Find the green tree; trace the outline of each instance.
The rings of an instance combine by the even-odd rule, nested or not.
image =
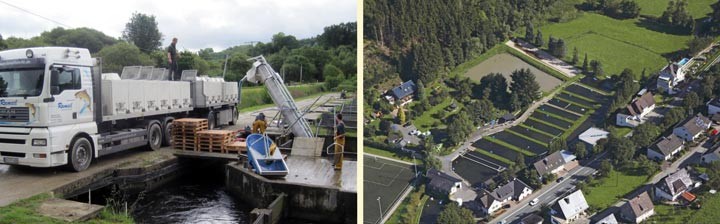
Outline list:
[[[682,107],[674,107],[669,110],[665,115],[663,119],[662,124],[663,129],[669,128],[671,126],[675,124],[683,119],[685,119],[686,115],[686,110]]]
[[[612,136],[610,137],[606,147],[612,150],[610,154],[616,164],[621,165],[625,165],[633,159],[635,153],[636,147],[635,142],[627,138],[620,138]]]
[[[538,30],[536,35],[535,44],[538,48],[542,48],[542,47],[544,44],[544,40],[542,34],[543,33],[539,30]]]
[[[324,28],[324,32],[318,38],[319,43],[324,46],[331,47],[337,47],[343,45],[354,47],[356,46],[357,34],[357,22],[349,22],[347,23],[342,23],[329,26]]]
[[[398,112],[398,121],[400,125],[401,125],[405,124],[406,120],[406,118],[405,109],[403,107],[399,107]]]
[[[155,16],[135,12],[132,16],[129,22],[127,23],[123,32],[123,39],[134,44],[143,52],[148,53],[156,49],[160,48],[163,36],[159,30],[157,21]]]
[[[103,48],[114,44],[118,42],[115,38],[110,37],[99,31],[93,29],[87,28],[66,29],[58,27],[48,31],[43,32],[40,36],[46,44],[57,46],[62,46],[83,48],[87,48],[93,54],[98,52]]]
[[[693,18],[687,9],[688,4],[687,0],[672,0],[668,2],[668,6],[661,16],[658,19],[659,22],[669,25],[673,26],[677,26],[689,30],[693,29],[694,24],[694,20]]]
[[[480,82],[479,89],[484,90],[489,90],[488,94],[489,98],[496,107],[501,108],[509,108],[508,99],[509,101],[510,96],[508,92],[508,83],[506,79],[502,74],[498,73],[491,73],[481,78]],[[481,91],[475,91],[475,93],[479,93]]]
[[[643,147],[643,148],[648,146],[661,134],[661,130],[658,126],[651,122],[645,122],[645,123],[638,125],[635,129],[631,138],[632,141],[639,147]]]
[[[340,69],[335,66],[331,64],[326,64],[323,70],[323,75],[325,78],[325,87],[328,89],[332,90],[336,88],[345,78],[345,76]]]
[[[713,10],[710,15],[710,20],[711,18],[712,23],[710,23],[711,27],[710,27],[712,32],[717,33],[719,33],[720,31],[720,0],[717,0],[719,1],[715,3],[711,5],[711,6]]]
[[[456,203],[449,203],[438,216],[437,223],[442,224],[474,224],[475,222],[474,217],[472,211],[468,210],[469,209],[459,207]]]
[[[585,53],[584,62],[583,60],[582,69],[583,73],[589,73],[588,64],[588,60],[587,53]]]
[[[449,118],[448,129],[449,140],[453,145],[457,145],[465,140],[466,137],[472,132],[473,128],[472,123],[468,117],[466,111],[461,111],[453,115]]]
[[[0,50],[8,49],[7,48],[8,46],[7,45],[3,39],[2,35],[0,33]]]
[[[425,193],[425,185],[421,185],[418,189],[410,194],[408,198],[408,206],[406,206],[404,211],[401,215],[401,219],[402,223],[413,223],[418,218],[419,214],[419,206],[423,206],[420,204],[424,191]]]
[[[580,159],[584,159],[587,155],[587,150],[585,145],[586,144],[581,141],[578,141],[575,146],[575,155]]]
[[[573,65],[576,65],[579,61],[578,51],[576,47],[574,49],[573,47],[573,52],[572,61],[571,61]]]
[[[418,80],[417,86],[417,90],[416,93],[417,99],[422,101],[426,99],[425,88],[424,83],[422,81]]]
[[[602,160],[600,167],[599,174],[602,176],[606,177],[611,173],[613,169],[613,165],[607,160]]]
[[[538,82],[536,81],[535,76],[529,69],[520,69],[512,72],[511,76],[512,82],[510,86],[510,90],[513,95],[517,96],[517,99],[520,103],[520,107],[524,107],[530,105],[534,101],[540,99],[541,95],[540,86]]]
[[[120,73],[125,66],[136,66],[140,65],[147,66],[153,64],[152,60],[146,55],[142,53],[138,47],[123,41],[108,47],[103,48],[98,54],[99,56],[103,58],[103,72]]]
[[[690,55],[695,55],[709,46],[713,43],[713,38],[711,37],[694,37],[687,42],[688,48]]]
[[[533,42],[535,39],[535,35],[534,26],[531,24],[533,23],[528,22],[526,26],[526,33],[525,40],[528,42]]]
[[[686,96],[683,102],[684,104],[684,106],[687,111],[691,111],[697,107],[702,104],[699,97],[697,93],[693,91],[686,95]]]

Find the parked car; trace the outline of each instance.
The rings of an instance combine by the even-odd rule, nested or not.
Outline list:
[[[530,207],[531,206],[532,206],[536,205],[539,201],[539,199],[537,198],[534,199],[529,202]]]
[[[560,178],[557,178],[556,182],[558,183],[564,180],[566,178],[562,177],[558,177]]]

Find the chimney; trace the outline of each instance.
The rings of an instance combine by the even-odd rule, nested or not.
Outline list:
[[[566,204],[570,204],[569,199],[569,197],[565,197],[567,198],[564,198],[564,200]]]

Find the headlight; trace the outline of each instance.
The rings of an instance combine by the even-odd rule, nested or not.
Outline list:
[[[47,139],[33,139],[32,142],[32,146],[47,146]]]
[[[28,58],[33,58],[34,54],[32,50],[28,49],[26,52],[27,59]]]

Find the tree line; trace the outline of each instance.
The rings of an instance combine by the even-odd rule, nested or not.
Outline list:
[[[323,33],[315,37],[303,39],[298,39],[294,36],[281,33],[274,34],[270,42],[235,46],[216,53],[211,47],[195,52],[186,50],[179,52],[178,66],[182,70],[193,69],[198,70],[200,75],[222,76],[226,55],[228,59],[226,80],[235,81],[241,79],[252,64],[247,60],[251,56],[264,55],[276,71],[282,74],[287,82],[325,82],[327,89],[338,89],[355,90],[356,68],[356,22],[351,22],[331,25],[325,28]],[[161,32],[155,16],[134,12],[125,27],[120,38],[111,37],[91,28],[66,29],[59,27],[43,32],[38,36],[26,39],[14,37],[3,39],[0,34],[0,50],[7,49],[48,46],[61,46],[87,48],[94,57],[103,57],[103,71],[120,73],[124,66],[137,65],[163,67],[168,67],[167,52],[166,46],[161,46],[164,36]],[[180,38],[179,48],[182,46],[182,36]]]

